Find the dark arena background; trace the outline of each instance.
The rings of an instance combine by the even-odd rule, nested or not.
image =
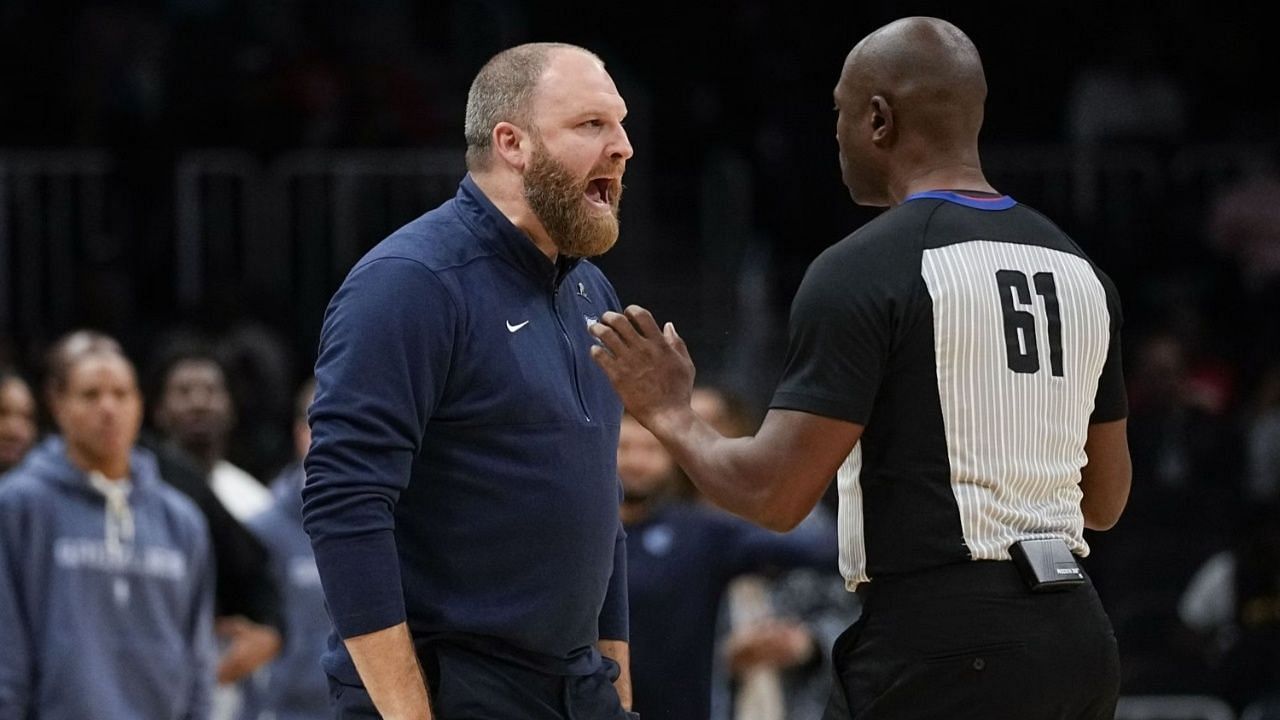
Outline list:
[[[853,205],[840,181],[831,94],[845,55],[858,38],[899,16],[936,14],[961,26],[983,54],[989,85],[983,167],[996,188],[1045,213],[1063,227],[1118,285],[1125,307],[1124,338],[1134,476],[1130,506],[1116,530],[1092,536],[1088,566],[1115,624],[1124,663],[1123,718],[1280,718],[1267,699],[1280,697],[1280,142],[1280,55],[1264,3],[812,3],[751,0],[733,3],[647,2],[187,0],[106,2],[0,0],[0,361],[38,383],[47,345],[68,330],[87,326],[113,334],[143,369],[161,340],[192,332],[215,340],[228,365],[239,419],[231,458],[261,479],[288,463],[292,393],[310,372],[325,304],[355,260],[386,234],[451,196],[463,172],[462,118],[469,80],[492,53],[521,41],[558,40],[588,46],[604,59],[631,111],[626,124],[636,155],[627,168],[621,240],[600,262],[624,302],[643,305],[681,329],[705,381],[731,388],[761,413],[781,368],[789,299],[814,255],[877,214]],[[1234,562],[1235,579],[1213,572]]]

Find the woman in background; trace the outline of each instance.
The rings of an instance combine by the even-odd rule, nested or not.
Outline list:
[[[206,720],[214,672],[212,624],[213,582],[207,528],[195,505],[160,479],[152,454],[134,447],[142,420],[142,402],[134,368],[113,338],[83,330],[64,337],[52,349],[48,371],[48,399],[59,433],[32,450],[0,486],[0,649],[0,720],[40,717],[44,720],[180,720]]]

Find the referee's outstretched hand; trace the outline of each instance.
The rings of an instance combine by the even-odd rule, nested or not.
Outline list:
[[[604,371],[620,397],[628,412],[648,427],[663,412],[688,410],[694,380],[695,369],[686,345],[669,321],[661,330],[650,312],[639,306],[631,305],[623,313],[607,312],[588,329],[600,343],[591,348],[592,358]]]

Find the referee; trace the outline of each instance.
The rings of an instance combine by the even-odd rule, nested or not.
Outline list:
[[[839,487],[840,570],[863,600],[863,614],[834,644],[837,682],[825,717],[870,719],[945,718],[1112,718],[1118,692],[1118,653],[1110,622],[1075,558],[1089,553],[1081,531],[1111,528],[1125,506],[1131,477],[1119,343],[1120,311],[1115,287],[1064,233],[1040,214],[993,189],[981,172],[977,146],[987,85],[977,50],[961,30],[939,19],[905,18],[873,32],[850,51],[834,93],[842,175],[855,203],[892,208],[820,255],[812,264],[793,302],[787,368],[756,436],[727,440],[697,418],[688,406],[694,364],[670,322],[662,329],[641,307],[604,315],[592,331],[602,345],[592,350],[631,412],[663,441],[702,492],[727,509],[775,530],[791,529],[813,507],[834,475]]]

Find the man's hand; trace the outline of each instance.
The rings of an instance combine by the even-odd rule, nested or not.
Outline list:
[[[696,371],[685,344],[670,322],[661,330],[649,311],[634,305],[626,308],[625,313],[607,312],[588,329],[601,343],[591,348],[592,359],[603,369],[629,412],[648,428],[667,414],[690,413],[689,403]]]
[[[227,646],[218,663],[217,680],[218,684],[229,684],[239,681],[275,657],[282,648],[282,638],[275,628],[253,622],[241,615],[217,618],[215,631],[219,638],[227,642]]]
[[[633,305],[622,314],[607,311],[589,330],[602,343],[591,348],[592,358],[601,366],[629,412],[661,441],[700,491],[720,507],[777,532],[788,531],[807,516],[861,437],[863,425],[800,411],[772,408],[754,437],[726,439],[694,414],[690,404],[695,369],[685,344],[669,322],[661,331],[649,311]]]

